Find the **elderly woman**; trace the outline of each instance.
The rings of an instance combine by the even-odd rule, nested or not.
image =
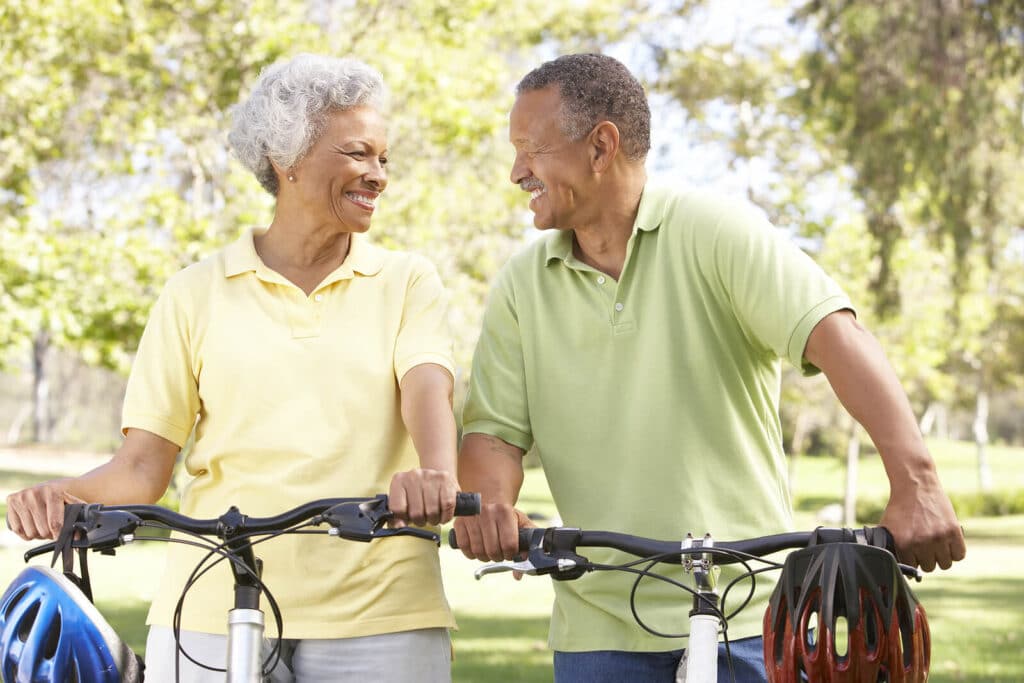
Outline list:
[[[45,483],[9,496],[9,527],[26,539],[52,537],[59,530],[64,500],[118,504],[155,502],[167,488],[178,452],[194,430],[195,442],[184,464],[191,477],[182,496],[181,512],[200,518],[218,517],[232,503],[249,515],[272,515],[297,504],[322,497],[370,495],[388,489],[392,508],[403,522],[438,524],[452,518],[457,490],[455,475],[456,430],[451,405],[453,363],[445,320],[445,294],[435,270],[424,258],[377,248],[364,238],[387,182],[388,155],[382,79],[356,60],[302,55],[264,70],[247,101],[236,107],[229,141],[236,156],[277,200],[270,227],[248,230],[238,241],[172,277],[154,306],[129,381],[123,411],[124,442],[110,462],[82,476]],[[450,610],[444,598],[436,549],[418,538],[396,538],[370,544],[340,542],[323,536],[287,535],[259,546],[265,581],[282,607],[285,653],[273,680],[450,681]],[[226,616],[232,597],[230,572],[223,562],[189,589],[181,622],[183,648],[198,661],[223,667]],[[174,680],[177,665],[171,618],[185,582],[203,552],[174,543],[149,614],[146,681]],[[180,681],[224,679],[179,657]]]

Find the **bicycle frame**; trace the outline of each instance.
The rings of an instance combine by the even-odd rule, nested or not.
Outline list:
[[[227,616],[226,680],[230,683],[261,683],[265,664],[260,660],[265,626],[264,612],[260,608],[262,562],[254,553],[252,540],[255,536],[284,533],[301,523],[326,524],[330,527],[323,533],[348,540],[365,542],[390,536],[414,536],[441,544],[437,533],[413,527],[385,528],[392,515],[388,507],[388,495],[380,494],[370,498],[332,498],[310,502],[276,516],[263,518],[248,517],[233,506],[217,519],[194,519],[158,506],[146,505],[105,506],[97,504],[76,504],[66,506],[65,525],[57,542],[45,544],[31,549],[24,554],[25,561],[52,551],[55,557],[74,548],[81,551],[83,591],[90,595],[84,553],[86,549],[112,554],[116,547],[148,537],[134,535],[139,527],[166,528],[204,536],[216,536],[222,542],[213,546],[214,552],[220,552],[229,560],[234,579],[234,603]],[[479,493],[458,493],[455,515],[478,515],[480,507]]]

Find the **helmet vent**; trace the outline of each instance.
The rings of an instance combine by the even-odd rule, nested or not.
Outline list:
[[[820,630],[820,615],[815,608],[807,617],[805,632],[805,639],[808,652],[814,652],[817,647],[817,635]]]
[[[29,586],[25,585],[11,595],[4,605],[4,618],[10,618],[11,615],[14,609],[19,602],[29,590]]]
[[[841,616],[836,619],[833,636],[834,650],[836,655],[845,659],[849,651],[849,635],[848,622],[845,617]]]
[[[774,633],[783,633],[787,625],[788,607],[787,603],[784,598],[780,603],[776,612],[774,628]],[[774,638],[773,656],[777,665],[783,663],[783,651],[784,639],[780,638]]]
[[[38,613],[40,608],[39,602],[34,602],[25,613],[18,626],[17,633],[18,638],[23,642],[27,642]]]
[[[51,659],[56,655],[62,629],[62,618],[59,610],[55,615],[47,630],[43,650],[43,656],[47,659]]]
[[[880,618],[877,609],[870,605],[864,605],[862,612],[862,618],[864,626],[864,640],[867,653],[874,655],[877,651],[879,646],[879,635],[881,631],[880,624]]]

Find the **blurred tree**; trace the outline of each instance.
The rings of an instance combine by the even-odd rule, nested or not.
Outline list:
[[[1008,314],[1020,296],[1021,228],[1024,223],[1019,162],[1024,144],[1024,6],[1011,0],[915,2],[908,0],[825,0],[771,5],[756,18],[714,23],[715,4],[693,0],[672,5],[677,22],[645,33],[659,67],[655,86],[671,94],[703,128],[704,135],[727,142],[735,164],[761,169],[748,194],[782,227],[811,240],[805,243],[852,293],[870,327],[880,336],[920,411],[931,400],[948,401],[967,392],[978,405],[975,434],[982,457],[985,437],[983,408],[989,391],[1019,382],[1022,354],[1005,342],[1018,334],[1018,317]]]

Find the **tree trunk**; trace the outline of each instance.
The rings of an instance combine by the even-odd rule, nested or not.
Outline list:
[[[21,404],[16,415],[13,420],[7,432],[6,442],[10,445],[15,445],[20,441],[22,428],[29,418],[33,411],[32,405],[26,402]]]
[[[48,351],[50,347],[50,332],[43,326],[36,334],[33,340],[32,350],[33,388],[33,440],[38,443],[43,443],[49,440],[51,423],[49,405],[49,382],[46,363]]]
[[[795,421],[794,430],[791,442],[790,455],[788,466],[788,484],[790,499],[794,501],[797,488],[797,466],[799,458],[803,454],[811,420],[807,416],[807,410],[800,410]]]
[[[982,387],[978,393],[976,401],[976,411],[973,426],[973,431],[977,449],[978,465],[979,487],[982,492],[988,492],[992,490],[992,478],[991,469],[987,457],[987,446],[989,442],[989,436],[987,426],[989,407],[989,398],[986,390]]]
[[[846,457],[846,479],[844,501],[844,526],[853,528],[856,524],[857,481],[860,450],[860,427],[856,421],[851,420],[850,433]]]

